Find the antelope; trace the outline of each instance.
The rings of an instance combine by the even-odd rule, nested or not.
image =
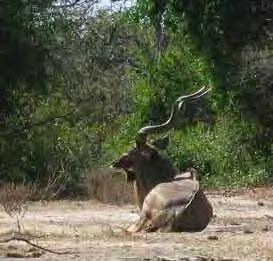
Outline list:
[[[200,231],[206,227],[212,215],[212,207],[199,187],[199,183],[196,179],[197,172],[192,169],[186,175],[179,172],[169,159],[160,152],[168,146],[168,137],[159,139],[152,143],[147,142],[148,134],[165,132],[169,130],[177,118],[179,112],[185,103],[197,100],[206,94],[210,90],[203,87],[194,93],[177,98],[173,104],[171,109],[171,113],[167,121],[161,124],[142,127],[137,133],[135,140],[136,146],[127,153],[123,154],[119,159],[112,163],[112,167],[122,169],[126,172],[127,180],[134,182],[135,193],[137,203],[140,213],[140,217],[139,221],[128,229],[131,232],[137,232],[142,230],[151,231],[161,230],[162,231]]]

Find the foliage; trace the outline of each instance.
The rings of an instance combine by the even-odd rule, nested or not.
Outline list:
[[[128,149],[134,142],[133,138],[138,128],[148,123],[155,123],[161,121],[167,117],[171,102],[182,93],[187,93],[203,85],[213,87],[209,102],[205,100],[197,106],[187,106],[182,120],[178,122],[168,153],[180,169],[184,169],[193,165],[198,168],[203,177],[202,182],[208,186],[244,186],[261,184],[269,180],[272,175],[272,165],[269,159],[272,152],[271,138],[260,134],[265,131],[256,120],[256,107],[261,111],[264,106],[259,105],[261,100],[255,100],[257,83],[271,76],[270,72],[258,79],[251,77],[258,72],[255,59],[249,62],[244,62],[241,58],[241,52],[264,37],[264,26],[262,22],[266,17],[265,13],[257,23],[254,18],[261,10],[257,2],[257,9],[253,9],[255,5],[250,1],[247,5],[242,1],[201,1],[182,2],[174,1],[162,3],[160,11],[156,6],[160,1],[145,1],[138,1],[136,6],[130,12],[130,18],[142,24],[155,26],[156,16],[161,15],[164,22],[164,32],[168,39],[168,45],[166,49],[152,59],[148,57],[142,66],[149,72],[134,84],[134,91],[144,98],[143,102],[135,103],[135,112],[121,123],[122,127],[118,135],[106,140],[105,150],[113,157]],[[265,83],[260,98],[268,96],[262,94],[270,92]],[[270,67],[269,56],[267,61],[260,68]],[[270,12],[270,6],[264,6],[266,13]],[[266,117],[257,117],[262,120]],[[259,37],[254,40],[254,35]]]
[[[240,92],[237,92],[237,96],[243,101],[243,109],[246,114],[254,115],[257,122],[257,127],[259,130],[259,138],[261,143],[266,146],[273,142],[271,133],[272,129],[272,116],[273,110],[272,101],[273,95],[272,80],[272,44],[269,43],[259,48],[250,47],[246,48],[243,52],[242,67],[245,68],[241,71],[240,78]]]
[[[107,165],[117,156],[133,146],[135,133],[142,125],[164,121],[169,113],[171,103],[179,95],[193,91],[204,85],[212,88],[211,94],[199,103],[187,105],[176,127],[169,153],[179,167],[186,168],[191,163],[200,169],[205,185],[259,184],[272,175],[272,165],[269,159],[272,154],[272,43],[272,19],[272,6],[270,0],[262,1],[228,0],[158,1],[139,0],[128,10],[110,12],[94,9],[95,1],[60,1],[65,5],[61,7],[54,1],[33,1],[14,0],[1,3],[0,50],[0,181],[5,182],[36,182],[46,185],[51,176],[58,177],[59,183],[64,185],[63,195],[82,192],[87,173],[99,165]],[[183,146],[177,147],[181,139]]]
[[[109,135],[103,145],[103,151],[102,162],[112,160],[114,155],[118,156],[120,154],[131,146],[133,147],[134,137],[138,129],[143,125],[158,122],[165,120],[169,113],[171,103],[181,94],[185,94],[198,89],[203,85],[212,87],[213,79],[208,62],[204,57],[200,57],[194,50],[190,43],[182,39],[178,36],[173,35],[172,43],[159,59],[149,61],[145,55],[142,60],[144,61],[143,67],[148,73],[135,81],[132,90],[133,103],[132,112],[126,118],[122,117],[118,124],[120,127],[119,131],[113,135]],[[213,106],[209,107],[204,100],[203,107],[207,107],[206,111],[197,110],[195,104],[186,106],[186,117],[180,121],[177,125],[185,124],[188,121],[192,121],[198,117],[204,119],[208,117],[208,112],[215,109]]]
[[[171,139],[171,145],[169,150],[169,154],[177,164],[180,169],[185,169],[189,167],[196,167],[201,176],[201,181],[204,185],[217,188],[222,187],[243,187],[251,185],[263,184],[269,179],[271,164],[267,160],[261,151],[256,148],[253,143],[256,133],[255,124],[229,114],[225,114],[218,117],[217,121],[213,127],[209,127],[203,123],[199,123],[195,126],[187,127],[183,132],[179,131],[175,131]]]
[[[84,192],[83,186],[86,172],[90,169],[100,155],[101,143],[106,134],[106,126],[110,126],[116,117],[130,109],[127,104],[130,99],[129,83],[130,77],[124,78],[129,68],[137,67],[136,60],[132,58],[137,46],[144,42],[139,36],[137,28],[132,25],[124,24],[120,15],[112,16],[102,12],[84,22],[84,31],[81,19],[72,20],[71,17],[81,17],[81,13],[72,10],[68,15],[61,12],[52,12],[48,9],[43,9],[42,17],[46,19],[39,22],[30,34],[34,36],[39,33],[39,48],[46,50],[46,59],[40,61],[43,75],[39,75],[39,79],[34,80],[35,85],[27,81],[13,81],[10,86],[10,93],[3,96],[7,101],[11,101],[11,108],[6,104],[1,112],[0,147],[0,173],[2,181],[24,182],[36,182],[46,185],[51,176],[59,175],[64,186],[63,195]],[[9,81],[5,80],[1,86],[1,88]],[[25,50],[26,55],[30,55],[30,51]],[[16,75],[12,67],[10,71]],[[4,66],[8,65],[3,61]]]

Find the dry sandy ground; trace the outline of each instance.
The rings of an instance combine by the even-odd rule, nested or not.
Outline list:
[[[126,234],[122,229],[139,218],[133,205],[122,206],[103,204],[96,201],[58,201],[45,204],[37,202],[31,204],[24,218],[24,231],[32,235],[32,241],[49,248],[60,251],[71,251],[75,253],[59,255],[36,251],[24,242],[14,241],[0,244],[0,260],[7,259],[7,255],[31,256],[36,253],[39,257],[27,259],[29,260],[120,260],[193,260],[273,260],[273,188],[250,190],[239,193],[226,194],[224,193],[210,192],[208,196],[212,203],[215,215],[208,227],[200,233],[141,233],[133,235]],[[2,238],[14,228],[14,220],[7,216],[5,212],[0,212],[0,233]],[[18,258],[12,257],[8,260],[18,260]]]

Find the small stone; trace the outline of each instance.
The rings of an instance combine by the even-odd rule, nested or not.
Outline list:
[[[33,252],[27,257],[31,257],[36,258],[42,256],[43,252],[39,251],[34,251],[36,252]]]
[[[7,250],[17,250],[17,247],[13,245],[9,245],[7,248],[9,249]]]
[[[214,235],[209,235],[207,238],[210,240],[218,240],[219,239],[218,236]]]
[[[253,231],[248,228],[246,228],[242,231],[246,234],[250,234],[255,233]]]
[[[261,230],[261,231],[266,232],[270,231],[269,230],[269,227],[268,226],[264,226]]]
[[[264,202],[260,201],[258,201],[257,204],[259,206],[264,206],[265,205]]]
[[[229,224],[231,225],[238,226],[241,224],[239,222],[233,221]]]
[[[30,247],[27,251],[28,252],[34,252],[38,250],[34,247]]]
[[[8,257],[19,258],[24,258],[25,256],[25,254],[21,252],[9,251],[11,252],[7,252],[6,256]]]

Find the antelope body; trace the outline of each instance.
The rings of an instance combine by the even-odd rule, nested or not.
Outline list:
[[[199,188],[199,184],[196,180],[186,179],[179,179],[175,178],[173,181],[159,184],[151,190],[145,198],[139,221],[128,229],[131,232],[137,232],[143,230],[148,231],[154,231],[158,230],[162,232],[180,232],[184,231],[191,232],[195,232],[203,230],[209,222],[212,215],[212,208],[203,191]]]
[[[204,87],[198,91],[189,95],[179,97],[173,105],[170,117],[165,123],[141,128],[136,135],[136,147],[127,153],[123,155],[113,163],[113,167],[123,169],[126,173],[127,179],[134,182],[135,191],[137,204],[140,211],[140,216],[139,221],[127,230],[134,232],[143,230],[150,231],[200,231],[206,227],[212,215],[212,208],[203,191],[199,188],[199,184],[196,178],[196,171],[191,170],[186,178],[185,174],[179,174],[177,170],[169,159],[161,154],[160,150],[165,149],[168,144],[168,138],[160,139],[151,144],[147,143],[147,138],[148,134],[153,133],[164,132],[171,127],[184,103],[197,100],[208,92]]]

